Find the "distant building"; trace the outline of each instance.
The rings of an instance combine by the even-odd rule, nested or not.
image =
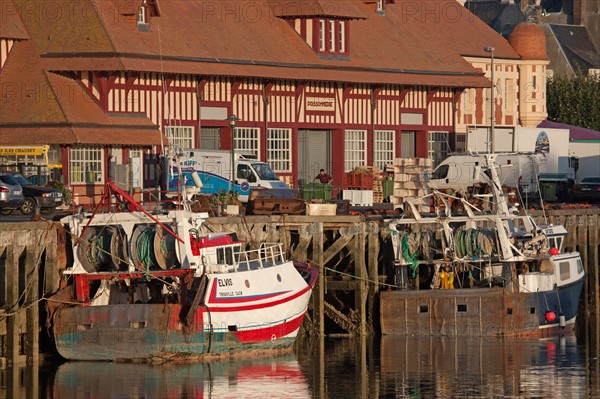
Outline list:
[[[471,0],[464,2],[457,0],[497,32],[508,38],[513,29],[519,24],[526,21],[536,23],[545,29],[547,40],[547,51],[550,61],[548,69],[550,74],[573,75],[583,76],[591,74],[600,74],[600,3],[596,1],[572,0]]]
[[[518,4],[511,0],[469,0],[464,3],[464,7],[477,16],[489,26],[506,38],[518,24],[526,22],[526,18]]]

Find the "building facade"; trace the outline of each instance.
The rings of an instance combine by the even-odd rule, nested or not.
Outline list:
[[[545,59],[526,59],[512,45],[454,1],[383,1],[333,2],[311,1],[267,1],[261,4],[231,1],[84,1],[50,10],[44,1],[2,0],[2,20],[11,21],[12,29],[0,28],[2,48],[7,48],[0,77],[4,110],[0,119],[0,145],[44,144],[60,152],[63,179],[75,192],[91,198],[109,177],[145,189],[156,184],[158,167],[151,154],[161,153],[165,147],[231,149],[232,131],[226,118],[233,113],[238,117],[233,143],[236,149],[252,151],[269,164],[291,187],[312,180],[323,167],[341,184],[345,172],[366,164],[383,168],[397,157],[429,157],[439,161],[451,151],[466,149],[472,131],[487,129],[490,123],[490,77],[491,55],[483,48],[494,47],[494,109],[497,131],[518,125],[538,124],[545,114]],[[27,97],[28,86],[37,87],[37,98]],[[527,96],[536,95],[536,106],[527,102]],[[537,88],[534,94],[526,88],[532,84]]]

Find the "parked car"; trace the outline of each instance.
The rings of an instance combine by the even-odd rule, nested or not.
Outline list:
[[[61,205],[63,200],[62,193],[58,190],[53,188],[35,185],[33,184],[19,173],[12,173],[13,177],[21,186],[23,190],[23,194],[25,198],[23,203],[20,208],[21,213],[25,215],[29,215],[33,214],[36,208],[39,208],[41,214],[49,214],[53,212],[57,206]]]
[[[11,214],[23,204],[25,199],[24,197],[22,188],[12,174],[8,173],[0,173],[0,214],[5,216]]]
[[[600,177],[585,177],[577,184],[572,188],[571,195],[572,199],[577,200],[584,200],[594,202],[600,202]]]

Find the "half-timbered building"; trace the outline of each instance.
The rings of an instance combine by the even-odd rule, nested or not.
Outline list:
[[[95,193],[106,179],[118,177],[120,166],[133,165],[135,186],[149,185],[156,170],[147,166],[150,154],[161,152],[164,147],[232,149],[232,131],[226,118],[233,113],[238,117],[233,144],[236,149],[253,151],[291,185],[313,180],[321,168],[326,169],[340,183],[345,172],[362,165],[386,166],[396,157],[429,157],[440,160],[452,150],[466,148],[467,133],[490,126],[490,53],[483,48],[493,47],[495,75],[495,120],[498,131],[521,124],[534,126],[545,117],[545,58],[524,60],[511,44],[453,0],[405,1],[401,0],[357,1],[268,0],[257,2],[227,0],[86,0],[54,3],[37,0],[1,0],[2,21],[11,22],[0,30],[2,53],[0,139],[1,145],[47,144],[61,155],[63,180],[78,193]],[[538,107],[524,109],[531,85],[536,88]]]

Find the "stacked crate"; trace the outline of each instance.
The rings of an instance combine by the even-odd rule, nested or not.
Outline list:
[[[382,203],[384,200],[384,196],[382,183],[383,177],[381,169],[375,166],[365,166],[365,167],[373,177],[373,203]]]
[[[394,164],[386,167],[387,172],[393,172],[394,186],[393,194],[390,198],[390,203],[400,205],[409,200],[425,196],[429,193],[427,181],[428,181],[432,171],[433,161],[427,158],[395,158]],[[430,204],[429,198],[417,202],[417,207],[420,212],[429,212]]]

